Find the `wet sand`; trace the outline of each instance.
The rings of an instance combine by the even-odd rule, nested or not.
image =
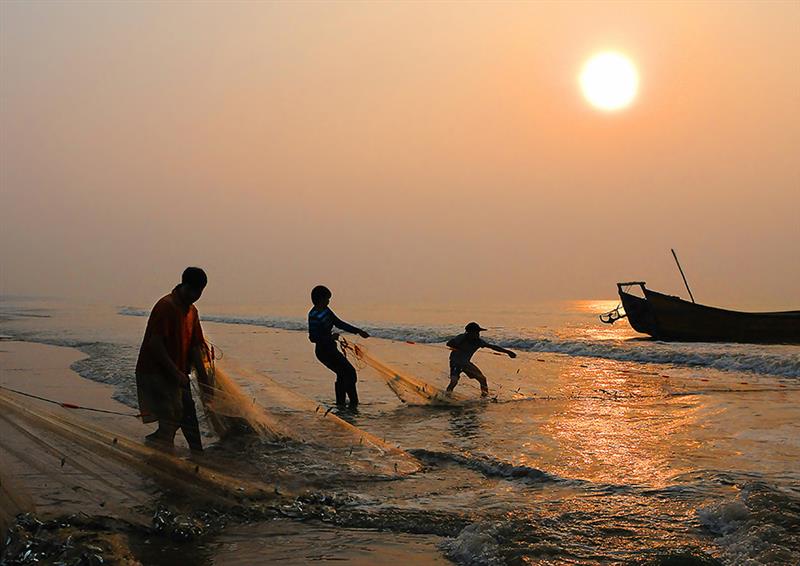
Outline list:
[[[182,438],[177,438],[175,455],[163,455],[137,442],[153,428],[133,417],[70,409],[0,389],[0,480],[0,516],[7,524],[18,513],[31,513],[14,527],[15,543],[7,552],[28,548],[36,552],[52,552],[52,558],[92,553],[117,563],[174,564],[176,560],[193,563],[243,564],[345,560],[357,564],[392,562],[438,563],[444,561],[436,546],[441,537],[401,535],[343,528],[315,521],[303,522],[277,518],[274,510],[282,501],[289,502],[301,491],[282,488],[281,496],[274,495],[275,486],[266,479],[231,477],[219,472],[213,451],[192,461]],[[136,412],[111,398],[114,387],[83,379],[69,367],[85,356],[74,349],[22,342],[4,341],[0,343],[0,385],[50,399],[130,415]],[[214,512],[205,524],[195,516],[206,509]],[[255,495],[247,500],[237,496],[246,489]],[[204,477],[190,475],[201,466]]]
[[[56,410],[64,414],[69,411],[48,403],[0,390],[3,404],[0,416],[0,473],[11,481],[11,497],[0,498],[0,513],[5,517],[28,513],[11,531],[13,542],[6,550],[9,560],[18,554],[62,559],[93,555],[119,563],[137,563],[128,550],[127,533],[146,529],[150,521],[146,507],[153,494],[146,486],[146,478],[135,470],[113,459],[99,456],[83,446],[11,409],[5,403],[19,404],[36,412]],[[28,343],[0,341],[0,385],[43,397],[128,413],[131,409],[111,399],[112,388],[83,379],[69,369],[71,364],[83,357],[82,353],[69,349]],[[82,419],[104,429],[136,433],[136,421],[132,418],[82,412]],[[10,525],[4,525],[4,534]]]
[[[5,412],[0,417],[0,449],[5,474],[11,476],[32,499],[38,514],[45,517],[82,512],[90,515],[125,512],[148,498],[142,475],[107,458],[98,458],[64,438],[13,413]],[[112,387],[85,380],[69,369],[71,364],[83,357],[81,353],[70,349],[20,342],[1,342],[0,347],[0,386],[60,401],[130,414],[132,409],[111,399]],[[55,412],[71,418],[77,418],[109,431],[136,437],[142,428],[134,418],[83,411],[70,411],[42,401],[20,396],[5,390],[0,390],[4,398],[38,411]]]

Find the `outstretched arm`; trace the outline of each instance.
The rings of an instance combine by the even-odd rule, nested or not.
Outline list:
[[[516,353],[512,351],[493,344],[486,343],[485,346],[486,347],[495,351],[502,353],[507,354],[509,357],[514,358],[516,357]]]
[[[368,338],[369,334],[363,330],[356,327],[345,322],[340,319],[331,310],[331,314],[333,318],[333,325],[338,328],[347,332],[359,335],[363,338]]]

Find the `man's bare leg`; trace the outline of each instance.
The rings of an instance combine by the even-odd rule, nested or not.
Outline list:
[[[481,397],[487,397],[489,394],[488,383],[486,378],[478,367],[473,365],[473,367],[468,370],[465,370],[466,375],[470,378],[475,380],[479,382],[481,391]]]
[[[448,393],[452,393],[452,392],[458,383],[459,379],[457,377],[452,379],[452,376],[449,384],[446,390]]]
[[[174,438],[178,428],[177,424],[164,420],[159,420],[159,425],[157,430],[145,437],[145,442],[154,446],[160,449],[172,449],[174,446]]]

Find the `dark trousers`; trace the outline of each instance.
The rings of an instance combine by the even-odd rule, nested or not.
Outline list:
[[[315,353],[318,360],[337,375],[335,384],[336,400],[337,406],[344,406],[346,402],[346,397],[349,397],[351,407],[356,407],[359,401],[356,388],[357,376],[356,371],[354,367],[339,350],[335,342],[326,343],[317,343],[315,349]]]
[[[202,450],[202,445],[198,419],[194,402],[189,387],[181,388],[182,419],[179,423],[159,421],[159,429],[156,433],[161,437],[171,441],[178,429],[180,429],[191,449],[196,450]]]

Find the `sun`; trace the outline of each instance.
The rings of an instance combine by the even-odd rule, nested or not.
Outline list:
[[[584,95],[591,105],[601,110],[608,111],[614,111],[622,109],[630,105],[637,93],[639,80],[636,68],[629,58],[616,52],[604,52],[592,56],[584,65],[580,73],[579,82]]]

